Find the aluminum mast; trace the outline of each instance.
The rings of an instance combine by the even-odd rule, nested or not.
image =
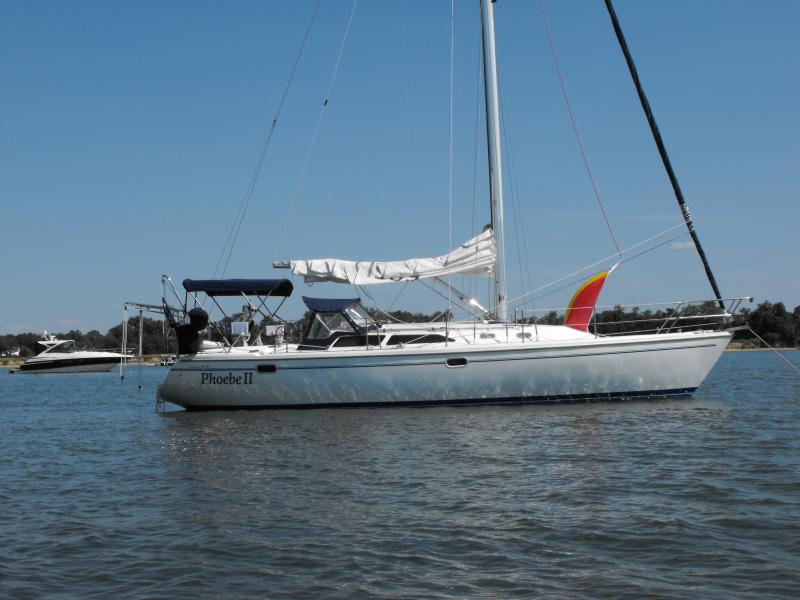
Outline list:
[[[494,276],[494,296],[493,300],[496,320],[507,321],[507,299],[503,209],[503,188],[499,106],[493,9],[494,11],[494,0],[481,0],[482,39],[484,76],[490,193],[491,222],[494,233],[497,253]]]

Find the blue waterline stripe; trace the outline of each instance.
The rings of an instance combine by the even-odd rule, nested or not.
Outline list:
[[[553,395],[530,397],[492,398],[483,398],[448,400],[430,400],[408,401],[374,402],[375,401],[308,404],[278,404],[245,406],[228,406],[224,407],[195,405],[183,405],[187,410],[196,411],[229,410],[254,410],[258,409],[297,410],[343,408],[413,407],[449,406],[460,405],[501,405],[570,403],[606,400],[632,400],[690,396],[696,391],[697,387],[662,390]]]
[[[456,352],[442,360],[423,362],[384,363],[376,364],[340,365],[287,366],[280,364],[281,358],[237,359],[230,359],[238,361],[258,361],[264,364],[275,364],[278,371],[285,370],[345,369],[370,367],[374,368],[412,366],[426,366],[445,365],[447,358],[466,358],[468,363],[503,362],[525,360],[538,360],[629,354],[712,347],[716,344],[703,344],[677,347],[619,351],[615,352],[603,352],[548,356],[510,357],[505,357],[478,359],[470,359],[468,355],[460,355]],[[208,372],[253,371],[258,367],[218,367],[171,368],[177,372]],[[325,360],[338,357],[332,355],[324,357],[313,357],[305,360]]]

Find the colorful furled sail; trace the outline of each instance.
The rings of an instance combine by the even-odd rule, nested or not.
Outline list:
[[[592,318],[599,295],[606,279],[611,270],[596,274],[586,281],[576,292],[573,296],[568,306],[564,319],[565,325],[580,331],[588,332],[588,326]]]

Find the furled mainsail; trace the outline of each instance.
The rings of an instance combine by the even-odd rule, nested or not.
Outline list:
[[[315,259],[289,260],[289,265],[293,274],[302,276],[307,283],[318,282],[332,282],[364,285],[407,281],[452,275],[491,276],[496,260],[496,251],[493,231],[488,228],[482,233],[462,244],[449,253],[438,257],[428,258],[415,258],[398,261],[352,261],[329,258]]]

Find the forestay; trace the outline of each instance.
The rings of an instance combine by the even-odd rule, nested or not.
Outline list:
[[[361,285],[409,281],[452,275],[492,276],[496,259],[496,250],[493,231],[488,227],[484,232],[464,243],[449,253],[438,257],[428,258],[415,258],[398,261],[350,261],[331,258],[317,259],[289,260],[289,266],[293,274],[302,276],[307,283],[320,282],[330,282],[356,284]]]

